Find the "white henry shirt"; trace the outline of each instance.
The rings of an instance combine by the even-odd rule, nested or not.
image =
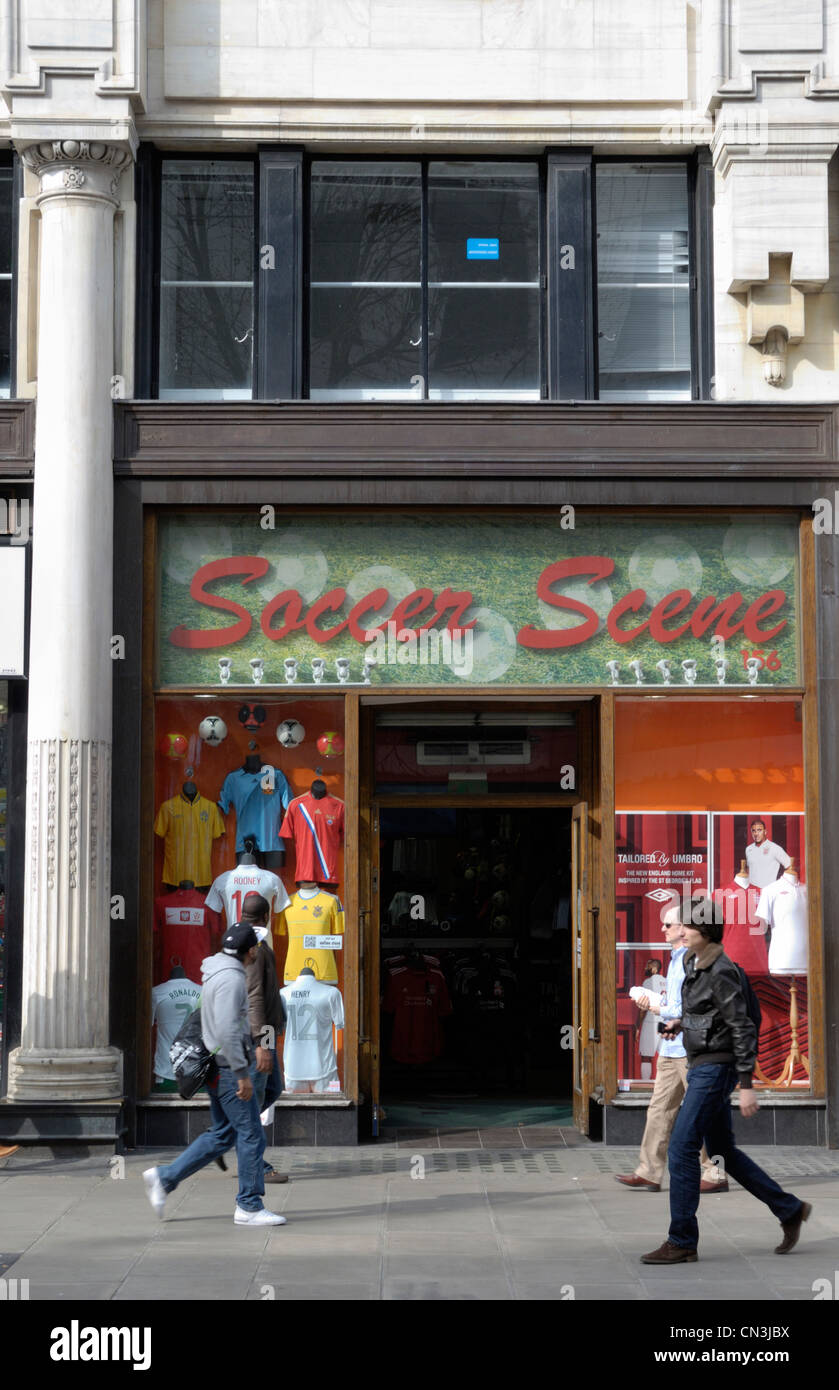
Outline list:
[[[337,1066],[332,1027],[344,1029],[344,1014],[342,997],[337,987],[323,983],[313,976],[301,975],[296,981],[285,986],[281,991],[286,1018],[286,1024],[283,1057],[283,1072],[288,1081],[317,1081],[331,1075]]]

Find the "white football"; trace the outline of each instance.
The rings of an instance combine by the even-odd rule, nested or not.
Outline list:
[[[211,746],[217,746],[226,738],[228,731],[225,722],[218,716],[207,716],[200,723],[198,732],[202,740]]]
[[[306,735],[304,727],[299,721],[292,719],[281,721],[276,730],[276,736],[281,745],[288,748],[296,747],[304,741]]]

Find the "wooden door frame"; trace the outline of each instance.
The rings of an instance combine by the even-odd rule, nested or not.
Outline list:
[[[611,1064],[613,1094],[617,1090],[615,1044],[614,951],[614,787],[607,781],[613,774],[613,724],[614,698],[610,692],[552,694],[529,690],[524,700],[520,694],[481,688],[453,692],[409,691],[400,694],[359,694],[359,737],[358,862],[362,884],[359,897],[359,982],[363,981],[363,997],[359,1001],[359,1092],[365,1104],[371,1099],[378,1060],[380,1024],[379,1009],[381,945],[378,886],[378,826],[379,810],[398,807],[464,809],[572,809],[584,801],[587,805],[588,903],[598,909],[594,917],[586,986],[592,1001],[591,1016],[598,1038],[583,1041],[592,1051],[587,1074],[589,1092],[600,1098],[609,1090],[609,1059]],[[433,794],[409,796],[404,793],[375,794],[374,751],[376,708],[436,706],[442,701],[486,705],[556,708],[571,705],[578,721],[577,789],[565,792],[495,792],[484,795]],[[591,1102],[590,1093],[582,1099],[587,1108]],[[593,978],[598,966],[603,976]]]

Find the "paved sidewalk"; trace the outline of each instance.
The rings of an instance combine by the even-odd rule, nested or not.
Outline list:
[[[292,1174],[289,1185],[268,1187],[265,1203],[289,1217],[285,1227],[257,1231],[233,1226],[235,1153],[228,1154],[228,1174],[212,1165],[181,1185],[167,1203],[165,1222],[158,1221],[146,1200],[142,1169],[171,1159],[173,1152],[130,1154],[123,1159],[58,1159],[23,1149],[0,1162],[0,1276],[29,1281],[29,1300],[360,1300],[745,1300],[814,1300],[813,1281],[839,1277],[839,1152],[820,1149],[755,1148],[748,1151],[781,1183],[815,1205],[797,1249],[785,1258],[772,1254],[781,1230],[768,1211],[742,1190],[702,1198],[700,1262],[663,1270],[640,1265],[637,1257],[665,1239],[668,1221],[667,1195],[625,1191],[614,1181],[614,1173],[633,1170],[636,1152],[599,1146],[413,1149],[404,1142],[353,1149],[293,1149],[268,1153],[277,1168]]]

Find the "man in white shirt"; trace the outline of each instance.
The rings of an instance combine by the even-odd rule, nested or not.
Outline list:
[[[767,839],[765,822],[757,818],[750,827],[754,842],[746,847],[746,856],[751,884],[762,889],[776,880],[780,871],[790,865],[790,858],[780,846]]]
[[[656,1076],[649,1105],[638,1165],[634,1173],[617,1175],[616,1180],[628,1188],[659,1192],[666,1162],[669,1139],[687,1086],[687,1059],[684,1045],[680,1038],[661,1037]],[[672,907],[665,913],[661,930],[672,953],[666,979],[666,995],[641,990],[635,1001],[643,1013],[650,1012],[666,1022],[682,1018],[681,994],[684,977],[684,932],[679,907]],[[729,1191],[727,1181],[717,1166],[711,1163],[703,1146],[700,1192],[722,1193]]]

